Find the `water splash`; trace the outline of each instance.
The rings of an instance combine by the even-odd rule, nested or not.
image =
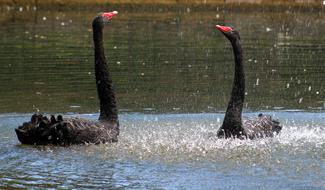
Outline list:
[[[138,183],[130,178],[138,177],[142,185],[147,179],[149,184],[162,184],[164,188],[166,183],[156,183],[168,179],[168,184],[187,184],[192,181],[201,181],[203,174],[209,179],[213,176],[222,181],[227,180],[231,177],[239,177],[238,181],[246,185],[248,181],[254,180],[258,182],[260,178],[264,178],[263,182],[273,185],[280,183],[289,184],[297,181],[309,184],[311,180],[317,182],[312,184],[316,187],[323,187],[325,151],[325,118],[322,113],[317,113],[289,111],[268,112],[283,123],[283,132],[274,138],[252,140],[218,139],[216,133],[223,119],[223,113],[185,114],[143,114],[129,113],[120,115],[121,127],[119,143],[107,144],[64,147],[15,145],[19,144],[13,132],[13,127],[30,117],[12,114],[0,115],[0,140],[0,168],[4,173],[4,178],[0,179],[0,188],[7,185],[11,187],[40,187],[72,189],[77,183],[78,187],[91,188],[108,187],[114,180],[125,185]],[[97,113],[96,114],[72,115],[95,120],[99,117]],[[255,116],[259,113],[245,113],[246,116]],[[215,184],[216,180],[208,180],[208,184]],[[178,176],[188,182],[180,182]],[[170,177],[171,173],[178,175]],[[260,189],[256,187],[252,189]]]
[[[118,144],[109,144],[96,147],[97,150],[104,151],[103,156],[107,156],[110,158],[114,155],[120,159],[124,158],[157,160],[162,160],[170,162],[179,162],[188,161],[192,162],[203,161],[242,163],[248,163],[252,164],[261,163],[275,163],[280,161],[276,159],[279,155],[293,156],[299,153],[304,154],[311,152],[316,153],[325,152],[322,148],[325,146],[325,132],[324,123],[319,123],[311,121],[298,122],[294,119],[280,120],[283,126],[283,130],[279,135],[274,138],[269,138],[253,140],[223,139],[217,139],[216,134],[218,129],[221,124],[223,114],[196,114],[148,115],[131,115],[126,116],[130,119],[122,123],[120,138]],[[256,114],[248,114],[250,116]]]
[[[243,163],[254,164],[271,164],[281,163],[280,158],[302,159],[294,156],[298,154],[307,155],[312,155],[318,157],[325,154],[325,119],[321,114],[315,113],[293,112],[275,112],[270,114],[278,118],[283,126],[283,130],[277,137],[253,140],[223,139],[218,139],[216,135],[223,119],[223,114],[139,114],[125,114],[121,115],[121,132],[118,143],[112,144],[81,146],[73,146],[68,149],[84,152],[93,155],[99,155],[104,159],[110,159],[127,160],[131,159],[140,160],[160,160],[170,162],[207,162],[232,163],[239,164]],[[1,138],[6,140],[16,138],[13,136],[9,138],[9,134],[3,131]],[[85,118],[96,119],[97,115],[90,114],[79,116]],[[257,115],[257,113],[248,113],[247,116],[252,117]],[[45,151],[50,151],[54,149],[50,147]]]

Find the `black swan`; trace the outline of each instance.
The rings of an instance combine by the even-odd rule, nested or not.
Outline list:
[[[117,15],[117,11],[102,13],[95,17],[92,23],[95,57],[95,71],[97,91],[100,104],[100,112],[99,121],[93,121],[77,118],[69,118],[65,119],[60,115],[55,118],[53,115],[49,118],[40,114],[35,114],[31,117],[31,121],[23,123],[23,125],[15,129],[18,139],[22,144],[43,145],[49,144],[66,146],[72,144],[76,144],[95,143],[93,144],[112,142],[117,142],[117,137],[119,134],[119,123],[115,95],[112,85],[112,80],[106,62],[103,44],[103,29],[105,24],[109,23],[112,18]]]
[[[238,138],[242,139],[246,138],[253,139],[255,138],[272,137],[280,132],[282,128],[278,121],[274,120],[268,115],[259,114],[256,119],[246,118],[242,118],[242,114],[243,104],[245,96],[245,78],[243,62],[242,49],[240,43],[240,36],[238,32],[231,27],[225,26],[216,25],[216,28],[223,33],[225,37],[229,40],[233,48],[234,57],[235,61],[235,71],[232,91],[231,95],[225,115],[223,123],[220,129],[218,130],[217,135],[220,138]]]

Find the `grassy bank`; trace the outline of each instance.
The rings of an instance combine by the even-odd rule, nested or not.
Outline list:
[[[72,6],[76,5],[80,6],[89,5],[117,4],[135,4],[139,5],[144,4],[148,5],[149,4],[172,5],[182,4],[199,5],[210,5],[233,4],[251,4],[274,5],[308,5],[321,6],[324,2],[321,0],[307,0],[303,1],[299,0],[271,0],[273,1],[267,0],[68,0],[70,1],[64,0],[1,0],[0,5],[8,5],[12,6],[16,5],[27,6],[25,5],[36,6],[48,6],[52,5],[57,6]]]
[[[273,1],[265,0],[159,0],[85,0],[12,0],[0,0],[0,12],[11,10],[37,10],[34,8],[45,10],[96,10],[110,7],[110,9],[117,9],[122,11],[135,12],[162,12],[179,11],[184,12],[195,11],[193,12],[199,11],[203,12],[208,11],[213,11],[217,10],[222,11],[249,12],[308,12],[323,11],[325,7],[323,4],[323,0],[307,0],[303,1],[299,0],[271,0]]]

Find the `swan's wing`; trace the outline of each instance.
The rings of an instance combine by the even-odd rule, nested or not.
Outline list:
[[[281,131],[282,127],[281,127],[279,122],[275,120],[274,121],[270,115],[264,115],[260,114],[257,118],[243,118],[243,122],[242,120],[243,125],[242,126],[248,138],[253,139],[255,138],[272,137],[276,134],[277,134]]]
[[[99,144],[97,143],[115,142],[117,141],[117,137],[119,132],[118,124],[105,122],[87,120],[78,118],[72,118],[70,119],[65,120],[66,124],[66,130],[69,137],[69,141],[73,144],[92,143]]]

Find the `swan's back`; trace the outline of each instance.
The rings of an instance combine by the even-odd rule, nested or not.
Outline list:
[[[98,144],[99,143],[113,142],[117,142],[117,137],[119,133],[119,128],[117,123],[113,123],[102,121],[91,121],[79,118],[71,118],[66,120],[65,119],[66,127],[67,131],[70,136],[70,140],[71,144],[75,144],[92,143]]]
[[[282,126],[280,126],[278,121],[271,119],[273,118],[269,115],[258,114],[260,115],[256,118],[243,118],[242,121],[242,127],[244,130],[247,137],[247,138],[251,139],[267,137],[272,137],[280,132],[282,128]]]
[[[88,143],[94,143],[94,144],[110,142],[117,142],[117,137],[119,133],[119,128],[118,123],[109,122],[103,121],[95,121],[87,120],[79,118],[72,118],[64,119],[59,115],[57,119],[53,116],[49,119],[41,115],[34,114],[32,117],[30,122],[26,122],[21,126],[19,126],[16,130],[17,135],[20,142],[24,144],[34,144],[43,145],[47,144],[60,145],[83,144]]]

